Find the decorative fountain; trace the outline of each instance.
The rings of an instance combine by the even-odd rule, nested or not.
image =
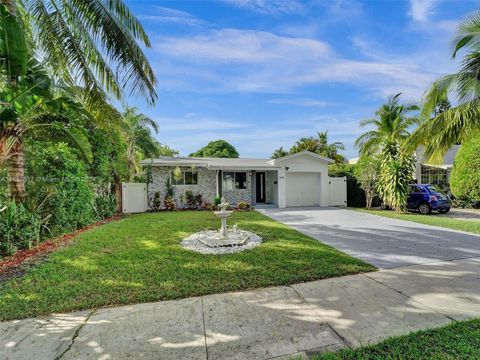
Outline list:
[[[222,196],[221,202],[219,205],[220,211],[216,211],[213,213],[221,219],[221,226],[219,231],[213,230],[208,230],[195,233],[188,237],[182,241],[182,246],[188,249],[207,254],[225,254],[237,252],[252,248],[259,245],[263,241],[261,237],[251,232],[244,230],[239,230],[235,224],[230,231],[228,228],[227,223],[227,218],[234,212],[227,209],[229,205]]]

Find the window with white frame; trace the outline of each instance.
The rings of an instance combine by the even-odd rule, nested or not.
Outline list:
[[[222,190],[225,191],[229,191],[235,189],[246,189],[247,181],[247,173],[245,172],[234,172],[224,171],[223,173]]]
[[[198,173],[195,171],[182,171],[180,176],[175,176],[174,171],[171,171],[170,174],[171,185],[197,185],[198,183]]]

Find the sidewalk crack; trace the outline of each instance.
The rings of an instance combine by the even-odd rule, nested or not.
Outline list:
[[[82,329],[87,323],[89,321],[90,317],[94,315],[94,313],[98,310],[94,309],[86,316],[85,320],[76,330],[73,335],[69,345],[68,346],[62,353],[55,357],[55,360],[60,360],[72,347],[76,339],[79,335],[79,334]]]
[[[200,297],[201,303],[202,317],[204,336],[205,352],[206,360],[208,360],[209,359],[207,341],[206,326],[205,322],[204,305],[203,301],[203,297]]]
[[[379,284],[405,297],[422,305],[426,307],[434,312],[447,318],[453,321],[457,321],[456,319],[435,309],[424,303],[418,300],[414,299],[408,295],[399,290],[396,289],[376,279],[369,276],[365,273],[364,273],[362,274],[361,274],[369,279],[374,281]],[[404,316],[406,311],[406,310],[406,306],[405,309]]]
[[[353,347],[345,337],[343,336],[328,322],[327,321],[323,322],[319,315],[315,315],[321,323],[327,325],[330,329],[340,340],[347,347],[351,349],[353,349]],[[298,291],[297,289],[290,285],[287,285],[287,287],[291,288],[302,302],[308,305],[313,306],[313,305],[308,302]]]

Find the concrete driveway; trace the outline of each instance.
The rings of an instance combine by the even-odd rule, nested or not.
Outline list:
[[[452,230],[401,220],[392,219],[347,209],[335,208],[316,208],[263,209],[259,211],[274,219],[292,227],[297,230],[355,257],[375,265],[381,269],[388,269],[411,265],[471,258],[480,256],[480,236]]]

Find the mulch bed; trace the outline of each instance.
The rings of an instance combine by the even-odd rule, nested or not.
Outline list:
[[[122,215],[116,215],[89,225],[74,232],[62,235],[45,241],[36,246],[31,249],[20,250],[8,257],[3,258],[0,262],[0,283],[14,277],[20,276],[26,272],[28,268],[41,262],[46,260],[48,254],[58,248],[66,245],[71,242],[72,239],[84,232],[91,229],[122,218]]]

